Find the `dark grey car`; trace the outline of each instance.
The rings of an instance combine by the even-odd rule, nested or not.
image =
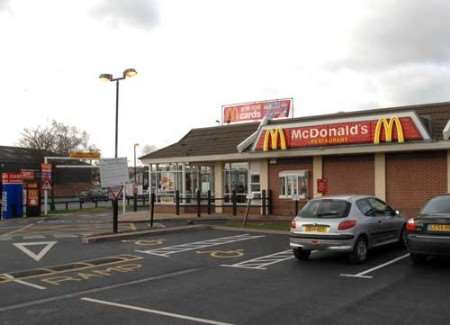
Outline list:
[[[375,247],[405,240],[404,232],[405,220],[398,212],[376,197],[360,195],[349,195],[347,196],[331,196],[314,199],[309,201],[292,221],[290,239],[290,244],[296,257],[301,260],[307,260],[312,250],[323,250],[348,253],[351,263],[363,263],[367,258],[368,249]]]
[[[428,255],[435,255],[450,256],[450,195],[442,195],[433,198],[426,203],[422,211],[416,218],[412,218],[408,220],[407,227],[408,236],[407,237],[407,245],[412,261],[418,264],[424,262]]]

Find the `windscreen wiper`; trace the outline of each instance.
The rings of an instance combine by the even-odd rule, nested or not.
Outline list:
[[[336,216],[340,215],[336,212],[329,212],[325,213],[319,213],[316,215],[317,217],[330,216]]]

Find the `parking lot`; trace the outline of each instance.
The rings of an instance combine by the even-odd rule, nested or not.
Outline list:
[[[444,259],[434,259],[427,265],[418,267],[412,265],[405,250],[395,245],[373,251],[368,262],[362,265],[350,265],[343,255],[314,252],[308,262],[297,261],[290,252],[287,236],[242,231],[204,230],[82,245],[78,237],[14,239],[0,241],[0,316],[0,324],[59,324],[63,323],[84,324],[265,324],[421,324],[426,323],[447,324],[450,313],[447,308],[447,302],[450,298],[450,263]],[[30,232],[36,225],[20,225]],[[60,231],[55,227],[52,232]]]

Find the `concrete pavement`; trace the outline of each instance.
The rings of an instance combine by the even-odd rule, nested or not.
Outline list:
[[[199,217],[195,214],[181,214],[178,216],[173,213],[159,213],[154,215],[154,219],[159,221],[172,220],[188,221],[191,220],[203,221],[226,220],[235,220],[240,221],[244,218],[241,215],[233,216],[229,214],[203,214]],[[136,212],[131,211],[127,211],[125,215],[119,215],[119,222],[150,222],[150,214],[149,210],[140,210]],[[250,215],[248,218],[249,221],[289,221],[293,218],[289,216],[280,216],[274,215],[268,216],[254,215]]]

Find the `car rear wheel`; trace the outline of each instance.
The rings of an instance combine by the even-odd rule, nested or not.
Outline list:
[[[363,237],[359,237],[354,246],[353,251],[348,255],[350,263],[355,264],[359,264],[363,263],[367,260],[368,252],[368,247],[367,240]]]
[[[293,251],[294,256],[299,260],[305,261],[308,260],[309,256],[310,256],[311,252],[310,250],[304,250],[300,248],[294,248]]]
[[[413,263],[419,265],[424,263],[426,259],[427,256],[423,254],[411,253],[410,252],[410,257]]]

